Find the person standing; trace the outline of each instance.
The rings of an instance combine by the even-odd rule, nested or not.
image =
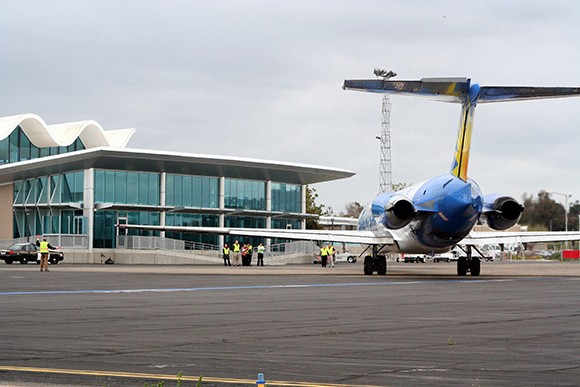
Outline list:
[[[251,243],[248,243],[247,258],[247,266],[251,266],[252,257],[253,253],[253,247]]]
[[[41,258],[40,247],[40,240],[38,235],[37,235],[35,244],[37,247],[37,262],[39,263],[41,262]]]
[[[329,244],[327,249],[328,251],[328,256],[329,266],[332,268],[336,267],[335,266],[335,257],[336,251],[333,246]]]
[[[240,244],[238,240],[236,240],[233,245],[233,260],[234,266],[239,266],[240,264],[241,249]]]
[[[258,255],[257,258],[257,266],[264,266],[263,258],[264,256],[265,248],[262,243],[260,243],[257,248]]]
[[[43,241],[39,243],[39,251],[41,255],[40,269],[41,273],[43,271],[49,272],[48,266],[49,252],[50,249],[54,249],[54,247],[49,244],[46,239],[47,238],[43,238]]]
[[[230,257],[230,249],[227,243],[225,243],[223,249],[223,254],[224,266],[231,266]]]
[[[248,248],[248,244],[244,244],[241,249],[242,265],[243,266],[247,266],[247,260]]]
[[[320,249],[321,267],[327,267],[327,259],[328,251],[326,246],[324,245],[322,245]]]

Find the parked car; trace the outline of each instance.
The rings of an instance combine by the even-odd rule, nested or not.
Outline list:
[[[17,243],[4,250],[0,250],[0,259],[4,260],[7,265],[17,261],[22,264],[26,264],[29,262],[35,262],[39,264],[41,262],[38,258],[38,247],[33,243]],[[64,260],[64,253],[59,250],[51,250],[49,252],[49,263],[56,264]]]
[[[336,262],[343,262],[354,263],[356,262],[358,257],[356,254],[348,253],[337,253],[336,256]],[[313,263],[316,264],[320,264],[321,260],[320,255],[316,254],[314,256]]]
[[[438,254],[433,255],[432,258],[433,262],[446,262],[457,261],[459,256],[458,252],[454,250],[450,252]]]
[[[403,256],[402,258],[397,257],[397,263],[401,259],[406,263],[425,263],[427,258],[427,255],[423,254],[402,254]]]

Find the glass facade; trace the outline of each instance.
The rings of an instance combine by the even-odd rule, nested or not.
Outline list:
[[[273,218],[271,221],[271,229],[301,229],[302,224],[301,220],[297,219]],[[272,240],[272,244],[278,244],[283,243],[292,242],[292,240],[282,239],[276,238]]]
[[[301,213],[301,185],[276,182],[271,182],[271,192],[267,193],[267,181],[232,178],[224,178],[223,192],[220,192],[220,176],[199,176],[166,173],[103,169],[95,169],[93,182],[94,192],[93,203],[108,204],[95,211],[83,210],[85,195],[85,171],[76,171],[21,180],[13,182],[13,236],[17,238],[47,234],[63,234],[84,235],[88,233],[88,220],[82,213],[93,215],[94,235],[89,235],[95,248],[115,248],[117,231],[115,224],[125,222],[130,224],[159,225],[164,215],[167,226],[189,226],[220,227],[220,215],[236,210],[267,211],[267,198],[271,197],[271,212]],[[0,141],[0,165],[66,153],[86,149],[79,137],[70,146],[39,148],[32,143],[19,125],[8,136]],[[254,216],[224,216],[224,227],[265,228],[268,219],[259,213]],[[167,232],[166,237],[201,243],[218,244],[220,238],[216,235]],[[271,228],[301,228],[301,220],[294,219],[272,218]],[[258,238],[246,238],[235,236],[225,236],[226,242],[231,243],[236,239],[256,245],[265,240]],[[157,231],[127,230],[128,235],[160,235]],[[165,175],[165,203],[162,202],[161,189]],[[224,207],[220,209],[220,195],[223,196]],[[176,212],[170,212],[174,207],[185,207]]]
[[[301,212],[301,186],[292,184],[282,183],[271,183],[272,207],[272,211],[299,213]]]
[[[155,206],[160,204],[160,173],[152,173],[125,171],[105,170],[95,170],[94,177],[94,203],[132,204],[139,205],[148,205]]]
[[[18,125],[9,136],[1,140],[0,141],[0,164],[12,163],[15,162],[29,160],[52,155],[55,155],[86,149],[80,138],[77,138],[75,142],[65,147],[53,147],[39,148],[34,145]]]
[[[236,209],[262,210],[266,210],[266,183],[262,181],[235,179],[226,178],[224,192],[225,208]]]
[[[219,215],[197,214],[192,214],[168,213],[166,216],[166,226],[186,226],[209,227],[219,227]],[[189,241],[193,242],[210,244],[214,245],[218,244],[218,235],[203,234],[176,232],[166,232],[166,237],[169,238]]]
[[[224,227],[239,228],[266,228],[266,218],[262,217],[238,216],[226,216],[224,222]],[[231,246],[237,239],[241,244],[250,243],[254,246],[256,246],[260,243],[264,243],[265,242],[264,238],[230,235],[226,235],[223,241]]]
[[[166,205],[171,206],[177,206],[201,208],[218,208],[219,204],[219,179],[216,177],[206,177],[182,175],[166,174]]]
[[[118,223],[138,224],[147,225],[160,225],[160,213],[147,211],[126,211],[104,210],[95,211],[94,220],[94,228],[93,247],[98,248],[112,248],[116,247],[116,242],[117,228],[114,226]],[[127,230],[127,235],[152,236],[159,236],[159,232],[155,231],[130,229],[132,230]]]
[[[86,234],[86,221],[81,210],[76,209],[62,208],[63,205],[83,202],[84,180],[84,171],[80,171],[52,176],[45,176],[14,182],[13,187],[13,234],[15,238],[46,234]]]

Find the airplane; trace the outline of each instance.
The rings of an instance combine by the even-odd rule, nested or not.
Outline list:
[[[462,248],[466,254],[457,260],[457,275],[462,276],[479,276],[481,268],[479,257],[473,254],[472,249],[482,255],[477,247],[486,244],[526,243],[580,240],[580,232],[504,232],[519,221],[525,207],[517,200],[505,194],[483,194],[479,185],[467,175],[475,107],[479,104],[534,99],[580,96],[580,88],[556,87],[481,86],[467,78],[424,78],[420,80],[390,80],[388,76],[381,79],[359,80],[344,80],[343,90],[349,90],[411,96],[425,98],[437,101],[461,104],[460,124],[450,171],[398,191],[380,193],[361,213],[358,220],[358,229],[353,231],[333,230],[262,229],[130,225],[116,225],[120,228],[191,232],[329,242],[357,243],[368,246],[369,253],[364,260],[364,275],[387,275],[386,253],[445,253],[456,245]],[[474,232],[473,228],[479,222],[488,225],[494,232]]]

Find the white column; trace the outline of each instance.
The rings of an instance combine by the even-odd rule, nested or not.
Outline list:
[[[301,188],[301,212],[302,214],[306,214],[306,185],[302,185]],[[306,219],[302,219],[301,224],[302,222],[302,229],[306,229]]]
[[[162,172],[160,175],[160,206],[165,206],[166,204],[166,172]],[[166,212],[167,211],[163,210],[160,213],[160,225],[165,227],[166,223]],[[160,238],[165,238],[165,231],[161,231],[160,234]]]
[[[266,184],[266,210],[269,214],[266,218],[266,228],[269,229],[271,228],[271,222],[272,218],[271,214],[272,208],[272,181],[267,179]],[[270,252],[271,238],[266,238],[265,243],[266,251]]]
[[[84,170],[83,208],[83,215],[87,220],[87,226],[88,248],[89,252],[92,252],[93,248],[94,228],[94,211],[95,213],[94,204],[95,204],[94,197],[94,170],[95,169],[92,168]]]
[[[219,194],[218,192],[219,198],[219,209],[222,211],[226,208],[225,207],[225,176],[224,178],[223,176],[219,178]],[[219,215],[219,227],[225,227],[225,215],[223,212]],[[223,235],[219,235],[218,240],[219,246],[223,246],[224,242],[224,237]]]

